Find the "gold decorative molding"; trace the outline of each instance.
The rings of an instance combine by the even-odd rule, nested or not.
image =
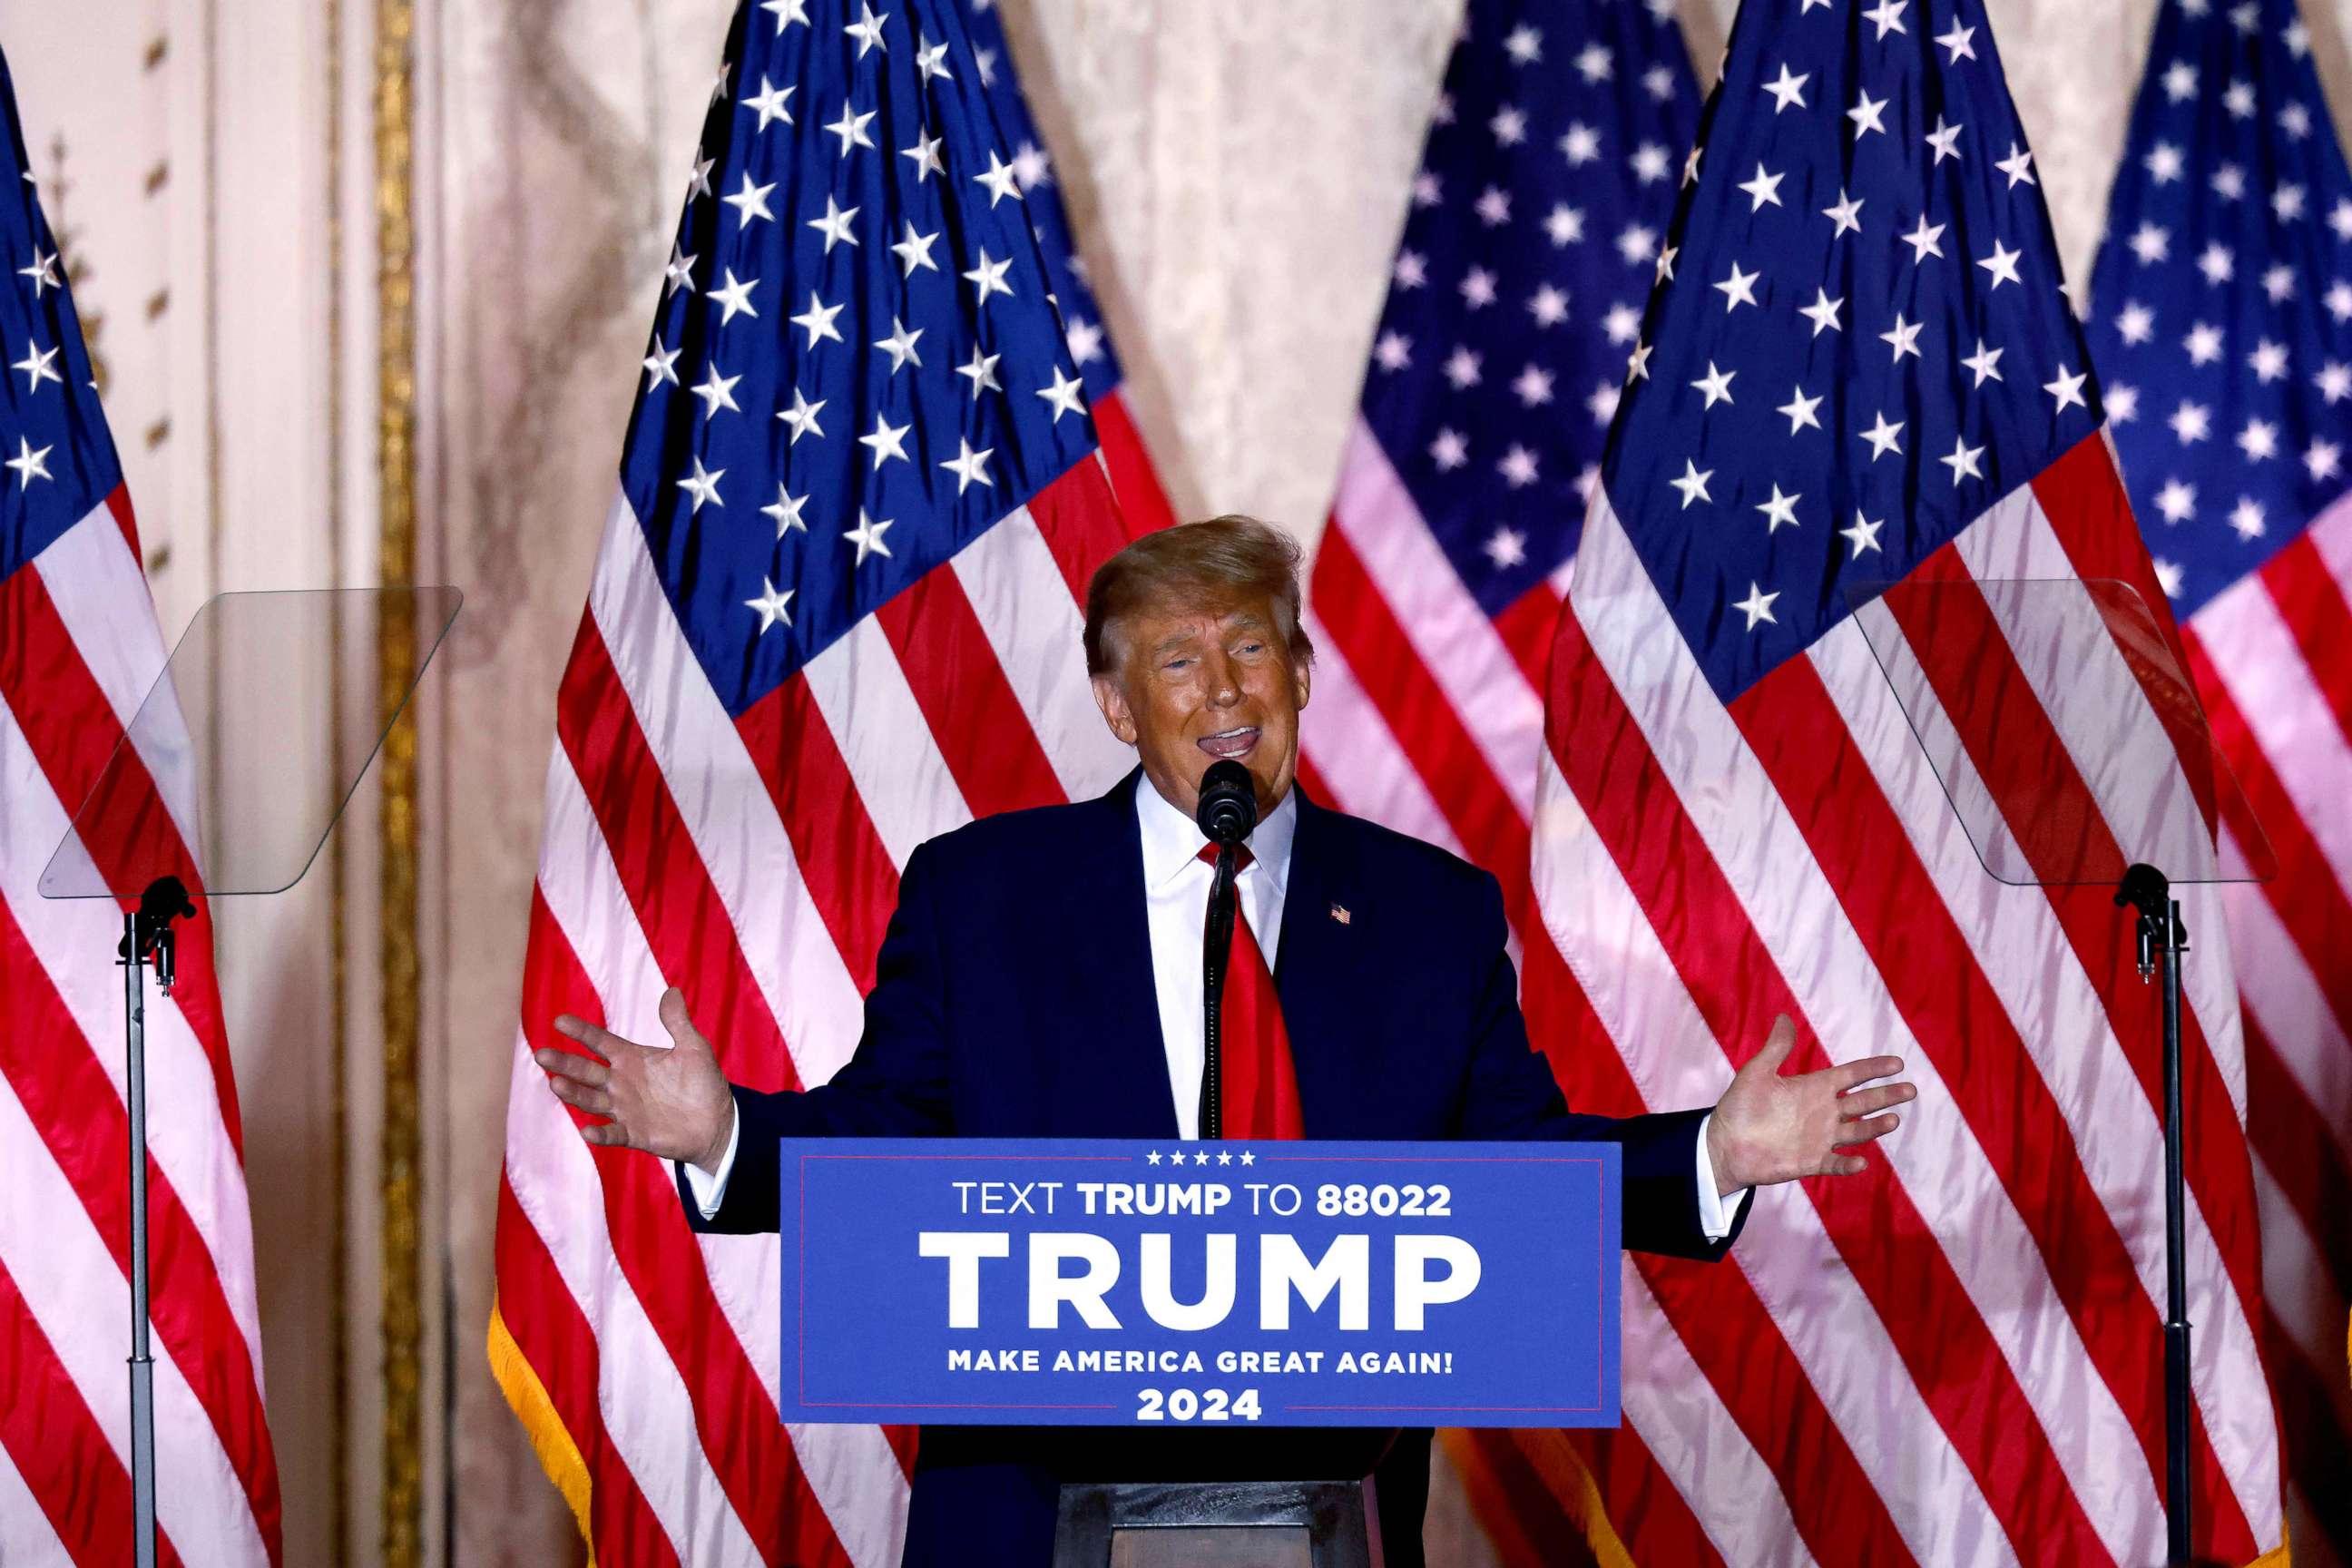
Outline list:
[[[423,1226],[418,909],[419,843],[415,722],[394,724],[382,744],[379,895],[383,1100],[381,1127],[383,1460],[381,1560],[385,1568],[416,1568],[422,1561],[422,1293]],[[414,0],[378,0],[375,9],[374,125],[378,336],[378,582],[386,585],[414,583],[415,563],[414,122]],[[379,722],[397,713],[414,667],[415,625],[406,614],[386,613],[376,626]]]

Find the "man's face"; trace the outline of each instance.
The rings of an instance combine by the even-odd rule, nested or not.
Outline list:
[[[1309,695],[1309,666],[1288,657],[1267,596],[1258,595],[1179,608],[1148,608],[1127,616],[1115,634],[1119,661],[1112,672],[1094,678],[1096,698],[1115,736],[1137,748],[1145,774],[1163,797],[1191,816],[1197,809],[1202,779],[1210,766],[1224,757],[1239,761],[1252,775],[1261,814],[1278,804],[1291,785],[1297,765],[1298,717]]]

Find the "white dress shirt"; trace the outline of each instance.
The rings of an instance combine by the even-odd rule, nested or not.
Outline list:
[[[1136,788],[1150,951],[1163,1044],[1180,1138],[1197,1139],[1204,1048],[1202,939],[1213,868],[1198,858],[1207,841],[1192,818],[1166,800],[1146,778]],[[1254,858],[1236,877],[1235,888],[1242,912],[1271,967],[1276,964],[1297,812],[1294,789],[1259,823],[1247,841]],[[1746,1192],[1728,1204],[1718,1194],[1702,1122],[1696,1144],[1696,1181],[1702,1231],[1711,1242],[1726,1236]],[[690,1164],[682,1167],[703,1217],[713,1217],[721,1205],[740,1136],[740,1116],[735,1116],[725,1152],[712,1175]]]

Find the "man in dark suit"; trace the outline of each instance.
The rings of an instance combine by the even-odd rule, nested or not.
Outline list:
[[[677,1162],[681,1198],[698,1229],[775,1230],[781,1136],[1194,1137],[1202,1119],[1202,934],[1213,874],[1193,819],[1206,770],[1226,757],[1247,768],[1261,814],[1235,888],[1240,914],[1224,993],[1223,1113],[1227,1133],[1349,1139],[1607,1140],[1622,1147],[1624,1246],[1712,1260],[1736,1237],[1755,1185],[1864,1168],[1852,1148],[1891,1131],[1909,1084],[1868,1085],[1902,1067],[1883,1056],[1790,1079],[1777,1072],[1794,1041],[1785,1018],[1714,1108],[1621,1120],[1571,1113],[1526,1038],[1496,880],[1438,848],[1318,805],[1295,785],[1298,718],[1311,689],[1312,650],[1299,625],[1296,545],[1261,522],[1228,517],[1147,536],[1104,565],[1090,587],[1085,648],[1104,718],[1140,766],[1098,800],[988,817],[921,846],[907,863],[856,1056],[827,1085],[799,1094],[730,1089],[674,989],[660,1008],[674,1047],[648,1049],[566,1015],[556,1027],[594,1054],[537,1053],[560,1099],[607,1121],[583,1127],[589,1142],[643,1149]],[[1374,1468],[1387,1562],[1418,1565],[1429,1434],[1196,1433],[932,1427],[920,1441],[905,1561],[1036,1566],[1049,1561],[1059,1479],[1354,1475]]]

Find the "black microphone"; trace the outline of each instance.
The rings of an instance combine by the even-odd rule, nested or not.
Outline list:
[[[1254,781],[1245,767],[1236,760],[1223,759],[1212,764],[1202,781],[1195,821],[1206,838],[1222,847],[1237,845],[1254,830],[1258,814]]]

